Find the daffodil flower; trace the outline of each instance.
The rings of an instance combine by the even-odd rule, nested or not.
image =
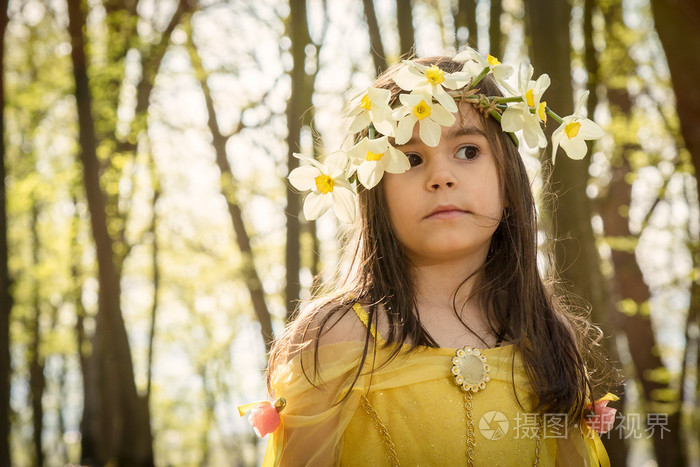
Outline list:
[[[537,147],[544,148],[547,144],[547,140],[540,123],[540,117],[536,114],[532,113],[527,102],[520,102],[509,105],[501,117],[501,127],[504,132],[515,132],[519,130],[523,130],[523,136],[528,147],[532,148]]]
[[[398,121],[395,142],[399,145],[404,144],[411,138],[415,124],[419,123],[419,138],[427,145],[433,147],[438,145],[441,135],[441,126],[451,126],[455,121],[454,115],[438,103],[433,103],[430,95],[419,91],[414,91],[409,94],[402,94],[398,97],[403,105],[396,110],[393,115]]]
[[[543,93],[547,90],[551,83],[550,77],[546,74],[542,74],[536,81],[531,80],[534,72],[532,65],[521,66],[519,73],[519,93],[523,100],[530,108],[534,110],[540,121],[546,124],[546,102],[542,100]],[[513,92],[516,96],[518,92]]]
[[[383,136],[379,138],[371,139],[365,137],[348,151],[351,161],[356,167],[357,175],[359,180],[366,188],[370,189],[377,185],[383,176],[384,172],[395,173],[402,173],[410,168],[410,163],[404,153],[394,147],[390,144],[387,136]]]
[[[394,136],[396,126],[395,121],[391,118],[392,110],[389,104],[391,94],[389,90],[370,87],[364,95],[360,98],[358,103],[348,112],[348,117],[353,118],[349,128],[349,133],[356,133],[365,128],[372,123],[377,130],[384,135],[390,136]]]
[[[405,66],[398,69],[392,78],[398,86],[407,91],[412,91],[416,90],[427,94],[434,98],[446,109],[451,112],[457,112],[457,106],[453,98],[447,93],[446,89],[455,90],[461,88],[469,82],[470,76],[465,73],[460,72],[456,73],[447,73],[436,65],[433,65],[429,67],[409,61],[404,61]]]
[[[523,101],[511,104],[505,109],[501,118],[501,124],[503,131],[512,132],[522,129],[526,143],[530,148],[537,147],[544,148],[548,144],[540,123],[546,123],[546,102],[542,100],[542,96],[552,81],[547,74],[543,74],[535,81],[531,80],[534,70],[532,66],[528,64],[527,68],[521,66],[519,74],[519,93],[510,88],[509,92],[522,97]]]
[[[552,158],[554,163],[558,147],[561,146],[570,158],[575,160],[579,160],[586,156],[587,150],[586,140],[594,140],[602,137],[605,133],[597,124],[579,113],[584,108],[589,93],[587,90],[579,100],[574,114],[563,118],[560,126],[552,133]]]
[[[496,57],[489,55],[485,58],[472,48],[468,47],[454,57],[454,61],[464,61],[463,72],[470,76],[477,76],[487,67],[497,83],[503,86],[505,82],[511,75],[513,71],[512,67],[508,65],[503,65]]]
[[[293,154],[299,159],[310,164],[296,168],[289,174],[288,178],[292,186],[301,191],[311,190],[304,200],[303,209],[304,216],[308,220],[314,220],[318,218],[332,206],[336,215],[342,222],[350,223],[354,221],[356,207],[355,194],[347,178],[346,170],[348,165],[348,155],[342,151],[337,151],[328,155],[322,164],[310,157],[299,154]]]

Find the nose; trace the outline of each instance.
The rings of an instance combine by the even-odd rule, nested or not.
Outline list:
[[[457,178],[455,175],[449,162],[442,158],[436,158],[431,161],[426,184],[426,188],[430,191],[435,191],[441,189],[457,187]]]

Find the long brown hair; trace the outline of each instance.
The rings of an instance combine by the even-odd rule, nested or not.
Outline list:
[[[588,323],[584,315],[555,297],[552,286],[544,282],[538,269],[537,224],[536,207],[527,173],[517,147],[494,119],[482,115],[482,123],[494,151],[504,204],[507,208],[492,238],[486,262],[471,275],[479,279],[469,299],[478,301],[483,308],[491,332],[501,340],[511,342],[520,353],[533,390],[538,399],[536,410],[549,413],[567,414],[571,424],[581,419],[587,396],[593,396],[594,385],[589,372],[604,359],[592,350],[599,346],[600,331]],[[330,284],[273,345],[268,371],[268,387],[271,393],[271,376],[278,365],[284,362],[301,347],[313,346],[314,366],[317,370],[319,341],[325,331],[339,322],[356,301],[366,305],[370,321],[377,326],[379,309],[385,310],[389,326],[385,341],[392,348],[391,359],[398,354],[403,343],[414,349],[419,346],[438,347],[437,343],[421,325],[416,303],[416,296],[410,273],[411,265],[390,223],[383,182],[370,190],[359,188],[359,219],[347,252],[351,265],[343,282]],[[392,67],[379,77],[373,86],[391,90],[391,105],[395,104],[402,90],[390,78],[398,67]],[[459,71],[464,64],[445,57],[429,57],[415,60],[426,66],[437,65],[448,73]],[[493,96],[502,95],[496,84],[488,75],[478,85],[482,94]],[[355,378],[356,383],[373,342],[368,327],[365,334],[365,346]],[[461,319],[454,292],[453,310],[465,327],[470,327]]]

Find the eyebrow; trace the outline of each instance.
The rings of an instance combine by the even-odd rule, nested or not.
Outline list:
[[[461,136],[469,136],[476,135],[486,137],[486,133],[480,128],[473,125],[467,125],[462,127],[451,130],[447,135],[448,138],[453,138]]]

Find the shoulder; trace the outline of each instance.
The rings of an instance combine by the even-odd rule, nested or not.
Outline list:
[[[365,326],[353,309],[353,303],[343,303],[338,300],[330,300],[320,301],[316,300],[302,307],[298,315],[287,330],[289,341],[297,350],[294,354],[305,348],[325,345],[343,342],[364,342],[367,330]]]

